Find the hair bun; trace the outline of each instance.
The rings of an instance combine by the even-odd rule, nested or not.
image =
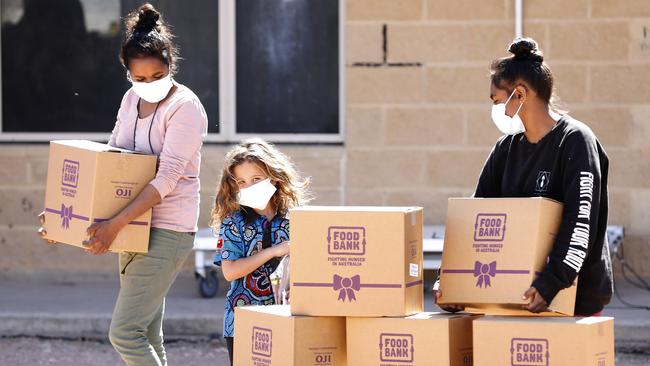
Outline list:
[[[508,51],[514,55],[514,59],[521,60],[527,60],[539,62],[544,62],[543,53],[538,48],[537,42],[531,38],[516,38],[510,45]]]
[[[158,24],[160,17],[160,13],[150,4],[146,4],[141,6],[138,10],[138,19],[135,25],[135,31],[149,32],[154,29]]]

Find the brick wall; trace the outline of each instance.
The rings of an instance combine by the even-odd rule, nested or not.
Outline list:
[[[347,5],[348,114],[347,160],[347,204],[424,205],[426,223],[444,223],[447,197],[472,193],[481,166],[499,134],[490,119],[488,66],[491,59],[507,55],[506,49],[514,34],[514,0],[402,0],[398,1],[348,0]],[[643,0],[525,0],[524,5],[524,34],[538,40],[556,77],[558,93],[573,116],[590,125],[604,145],[611,159],[610,184],[610,223],[624,225],[626,229],[626,253],[630,264],[650,276],[650,137],[650,2]]]
[[[36,145],[0,145],[0,188],[0,276],[27,276],[36,277],[49,276],[93,279],[98,277],[113,276],[117,275],[117,255],[111,254],[96,257],[87,254],[81,249],[66,245],[45,245],[35,232],[38,226],[37,215],[43,208],[47,166],[48,146],[44,144]],[[319,204],[342,205],[341,163],[345,150],[338,146],[329,147],[325,146],[304,148],[288,146],[281,149],[293,158],[305,176],[311,176],[313,180],[313,189],[316,199],[312,202]],[[201,176],[202,184],[200,228],[208,225],[210,212],[216,191],[216,186],[223,164],[223,158],[229,147],[225,146],[206,145],[204,149]],[[195,262],[191,259],[186,262],[186,272],[191,273]]]
[[[292,156],[305,175],[312,176],[315,204],[420,205],[425,207],[426,224],[444,223],[447,197],[471,195],[482,164],[499,134],[490,119],[488,65],[493,58],[506,55],[505,49],[514,32],[514,0],[347,0],[345,29],[347,100],[346,141],[344,146],[282,146],[283,151]],[[538,40],[557,79],[557,91],[574,117],[582,120],[592,127],[610,155],[610,222],[626,227],[626,253],[631,264],[650,276],[650,117],[650,2],[646,0],[525,0],[524,5],[524,33]],[[78,249],[66,246],[45,247],[35,235],[36,215],[42,207],[47,155],[46,145],[0,145],[0,152],[0,251],[0,274],[47,272],[67,273],[86,272],[111,273],[116,266],[116,256],[90,257]],[[200,226],[206,225],[226,146],[205,146],[201,177],[203,185]],[[186,264],[189,272],[194,264],[191,260]]]

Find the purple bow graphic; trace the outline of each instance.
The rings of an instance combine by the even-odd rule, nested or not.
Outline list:
[[[73,206],[67,207],[63,204],[61,206],[60,216],[62,219],[62,227],[66,229],[70,228],[69,227],[69,224],[73,217]]]
[[[496,260],[488,264],[483,264],[476,260],[473,275],[474,273],[474,277],[478,277],[478,280],[476,286],[482,288],[484,283],[486,288],[491,286],[490,277],[494,277],[496,274]]]
[[[345,303],[346,295],[350,302],[354,300],[356,302],[355,292],[360,290],[361,286],[360,279],[359,275],[352,276],[351,278],[345,278],[338,275],[334,275],[333,286],[334,291],[340,291],[338,300],[343,300]]]

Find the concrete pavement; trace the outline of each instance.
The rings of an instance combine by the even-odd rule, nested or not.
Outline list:
[[[73,281],[38,279],[0,279],[0,336],[40,336],[56,338],[69,338],[106,339],[112,313],[119,288],[119,280],[115,278]],[[166,311],[163,327],[167,339],[202,338],[217,338],[222,332],[222,319],[225,300],[223,296],[205,300],[199,296],[195,279],[190,275],[184,275],[179,277],[172,287],[166,301]]]
[[[117,278],[109,278],[90,280],[30,279],[20,279],[0,278],[0,336],[31,336],[76,339],[80,338],[106,340],[112,311],[119,286]],[[167,340],[178,339],[212,339],[220,337],[222,330],[222,319],[225,300],[223,294],[211,299],[204,299],[199,296],[196,281],[191,274],[183,274],[177,279],[167,298],[164,331]],[[602,315],[615,317],[616,344],[619,350],[650,353],[650,311],[626,308],[615,298]],[[650,305],[650,292],[628,286],[620,282],[620,292],[626,301],[637,304]],[[424,310],[437,311],[431,295],[427,292]]]

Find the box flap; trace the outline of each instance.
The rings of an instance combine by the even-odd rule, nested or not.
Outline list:
[[[588,324],[586,325],[601,323],[614,320],[614,317],[594,316],[590,317],[586,317],[581,319],[576,322],[578,324]]]
[[[107,144],[108,149],[104,152],[119,153],[130,154],[146,156],[157,156],[145,152],[141,152],[112,146],[108,145]]]
[[[422,207],[393,207],[371,206],[303,206],[294,208],[290,211],[307,212],[319,211],[334,212],[391,212],[408,213],[419,210],[422,210]]]
[[[521,304],[510,304],[506,305],[492,304],[473,304],[470,306],[466,306],[464,311],[475,314],[481,314],[499,316],[528,317],[568,317],[573,316],[573,312],[564,312],[560,310],[549,309],[549,311],[538,313],[532,313],[529,311],[521,308]]]
[[[453,313],[445,312],[422,312],[417,314],[406,317],[404,318],[407,319],[450,319],[470,317],[477,317],[481,315],[475,314],[464,312]]]
[[[255,305],[251,306],[239,306],[235,308],[238,310],[249,311],[271,315],[286,317],[291,317],[290,307],[287,305],[276,305],[268,306]]]
[[[548,323],[571,324],[592,324],[601,323],[614,320],[614,317],[541,317],[523,317],[501,316],[496,316],[488,315],[475,320],[475,321],[483,323],[484,322],[513,322],[517,323],[525,320],[528,323],[540,323],[544,324]]]
[[[87,140],[55,140],[50,142],[52,144],[57,144],[70,147],[78,148],[91,151],[98,152],[104,152],[110,149],[109,145]]]
[[[524,198],[527,200],[532,200],[549,201],[551,202],[562,203],[558,201],[547,197],[503,197],[493,198],[489,198],[461,197],[451,197],[447,200],[449,201],[456,200],[483,200],[487,201],[494,200],[494,201],[501,200],[501,201],[506,200],[522,200],[520,199]]]
[[[49,143],[55,144],[87,150],[95,152],[105,152],[126,153],[142,155],[150,155],[148,154],[112,146],[107,144],[86,140],[54,140]]]

